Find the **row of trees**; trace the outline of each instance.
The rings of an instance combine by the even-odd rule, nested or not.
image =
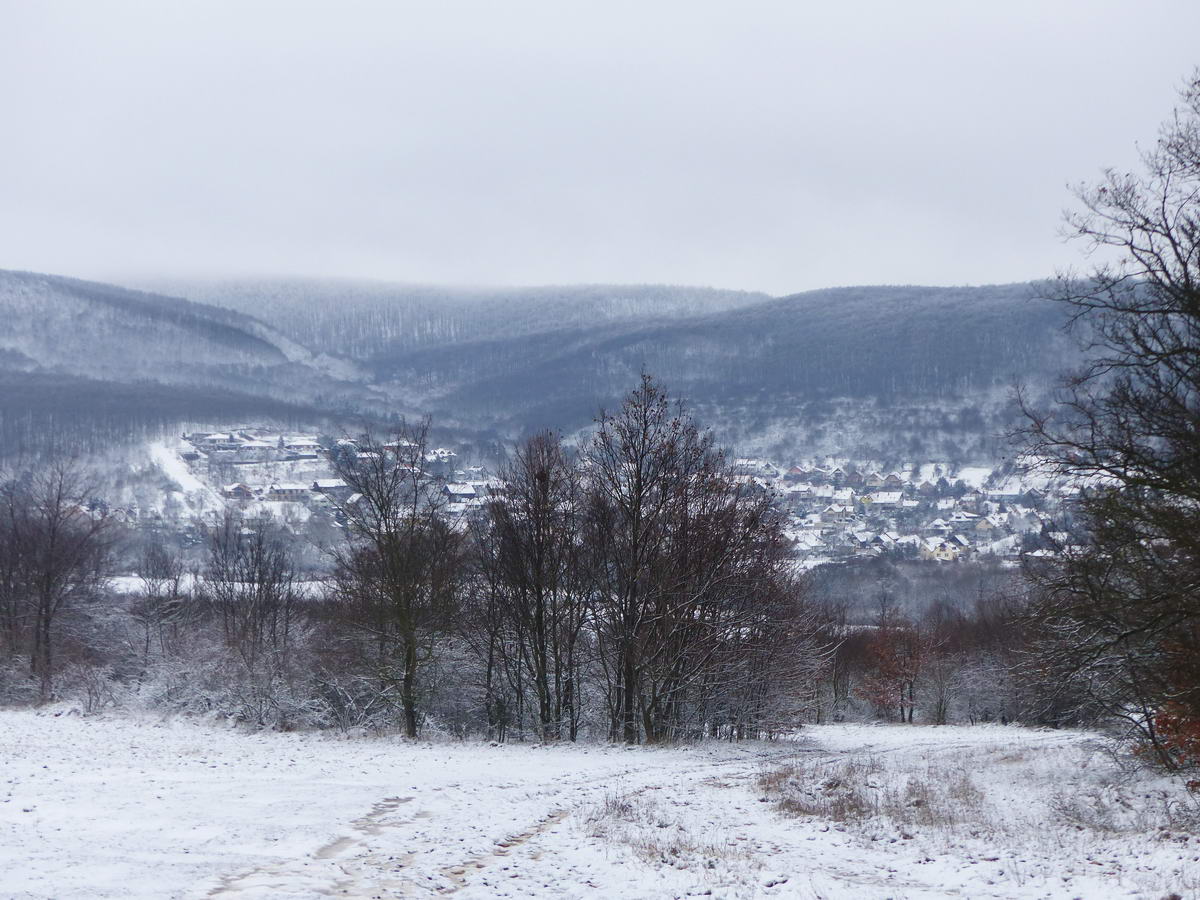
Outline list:
[[[532,733],[542,740],[575,739],[586,731],[624,742],[662,742],[705,733],[735,737],[794,726],[813,678],[826,665],[836,637],[802,592],[787,559],[782,517],[770,497],[738,477],[711,437],[647,375],[618,410],[600,415],[590,440],[574,448],[547,432],[521,443],[482,509],[451,507],[444,482],[426,466],[428,423],[403,428],[382,440],[370,435],[333,461],[355,496],[340,507],[343,539],[327,548],[327,570],[300,574],[294,537],[271,523],[246,521],[233,514],[202,528],[202,553],[187,566],[180,553],[153,539],[135,557],[141,588],[130,602],[104,589],[120,534],[75,468],[65,463],[3,479],[0,494],[0,651],[7,673],[22,659],[34,697],[54,697],[54,676],[73,671],[55,659],[54,648],[66,638],[70,664],[88,663],[85,688],[94,703],[121,690],[184,710],[224,710],[259,724],[322,720],[348,725],[396,720],[415,738],[429,714],[467,729],[476,724],[498,738]]]
[[[837,651],[829,683],[833,691],[831,707],[835,715],[852,707],[856,700],[881,720],[903,722],[919,721],[939,725],[953,722],[1022,721],[1048,724],[1041,701],[1043,686],[1023,667],[1023,652],[1027,644],[1022,621],[1023,609],[1019,578],[1013,578],[1010,591],[999,591],[978,597],[973,605],[933,603],[919,616],[905,616],[891,606],[885,593],[880,596],[878,618],[869,625],[846,629]]]
[[[1013,674],[1023,637],[1017,623],[1020,583],[957,568],[913,589],[927,594],[940,584],[944,595],[922,618],[904,618],[883,573],[845,584],[842,597],[826,579],[798,584],[786,555],[779,514],[768,496],[735,477],[707,436],[647,378],[615,415],[602,415],[592,440],[576,451],[545,432],[520,445],[484,508],[467,517],[449,504],[443,483],[425,467],[426,429],[420,425],[388,440],[368,439],[337,461],[358,497],[344,505],[345,540],[330,547],[328,571],[300,573],[297,538],[275,523],[229,516],[203,528],[200,553],[186,566],[180,553],[153,539],[135,556],[140,588],[131,596],[110,595],[101,584],[118,535],[69,466],[5,482],[3,658],[23,661],[33,699],[73,692],[97,707],[118,698],[194,712],[220,712],[259,725],[399,726],[413,736],[430,720],[454,732],[485,731],[494,738],[575,739],[586,733],[621,741],[667,741],[684,737],[768,735],[802,722],[871,716],[932,722],[1042,717],[1041,695]],[[876,594],[879,615],[871,622],[848,623],[845,611],[863,590]],[[41,603],[39,576],[58,586],[55,603]]]
[[[602,695],[608,734],[613,740],[659,742],[706,731],[769,729],[794,717],[788,707],[792,679],[822,663],[820,632],[786,563],[781,518],[770,498],[743,485],[711,438],[647,375],[641,382],[615,414],[602,413],[591,441],[573,453],[552,433],[537,434],[519,447],[484,515],[467,522],[450,516],[438,484],[423,471],[426,427],[405,429],[386,444],[371,440],[338,462],[339,472],[358,496],[345,510],[351,540],[339,551],[329,616],[347,625],[353,652],[396,694],[410,736],[419,729],[423,670],[456,641],[480,662],[482,699],[490,731],[499,736],[530,707],[541,739],[576,738],[594,685]]]

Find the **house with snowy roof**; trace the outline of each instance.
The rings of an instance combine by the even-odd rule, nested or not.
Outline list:
[[[880,490],[865,495],[860,499],[864,506],[875,508],[889,508],[896,507],[901,503],[903,496],[902,491],[886,491]]]
[[[272,501],[284,501],[301,502],[308,499],[311,494],[311,489],[307,483],[280,483],[270,485],[265,494],[266,499]]]
[[[244,483],[235,483],[222,486],[221,491],[222,496],[227,499],[241,501],[248,501],[254,499],[255,493],[251,487]]]
[[[852,506],[844,504],[830,504],[823,509],[821,513],[822,522],[827,523],[839,523],[847,521],[853,517],[854,509]]]
[[[478,494],[475,488],[472,484],[464,482],[451,482],[443,486],[443,492],[451,501],[460,503],[476,499]]]

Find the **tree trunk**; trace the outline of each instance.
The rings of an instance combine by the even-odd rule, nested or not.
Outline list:
[[[33,651],[31,658],[31,673],[39,680],[39,698],[43,703],[50,698],[52,682],[51,618],[47,611],[39,605],[35,627],[35,639]]]
[[[623,732],[622,739],[627,744],[638,744],[639,730],[637,719],[637,691],[634,662],[631,649],[627,648],[623,656],[623,676],[622,717]]]
[[[418,734],[417,704],[416,691],[417,665],[417,650],[414,642],[406,642],[404,657],[404,669],[401,698],[402,702],[406,737],[415,739]]]

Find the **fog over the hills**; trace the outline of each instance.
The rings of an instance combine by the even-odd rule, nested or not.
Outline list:
[[[697,284],[781,294],[826,286],[872,283],[973,284],[1034,279],[1077,257],[1055,234],[1066,183],[1136,162],[1134,135],[1149,143],[1170,105],[1167,91],[1194,63],[1200,6],[1189,0],[890,4],[726,3],[456,3],[0,2],[0,267],[126,282],[126,276],[269,273],[449,283],[527,284],[601,282]]]

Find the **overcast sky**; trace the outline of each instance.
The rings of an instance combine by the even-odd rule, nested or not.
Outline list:
[[[1171,109],[1179,83],[1200,59],[1200,2],[1193,0],[990,2],[616,2],[236,2],[0,0],[0,267],[113,279],[148,274],[314,274],[444,283],[670,282],[787,292],[833,285],[875,283],[972,284],[1030,279],[1079,257],[1057,234],[1068,183],[1092,177],[1104,166],[1129,167]]]

